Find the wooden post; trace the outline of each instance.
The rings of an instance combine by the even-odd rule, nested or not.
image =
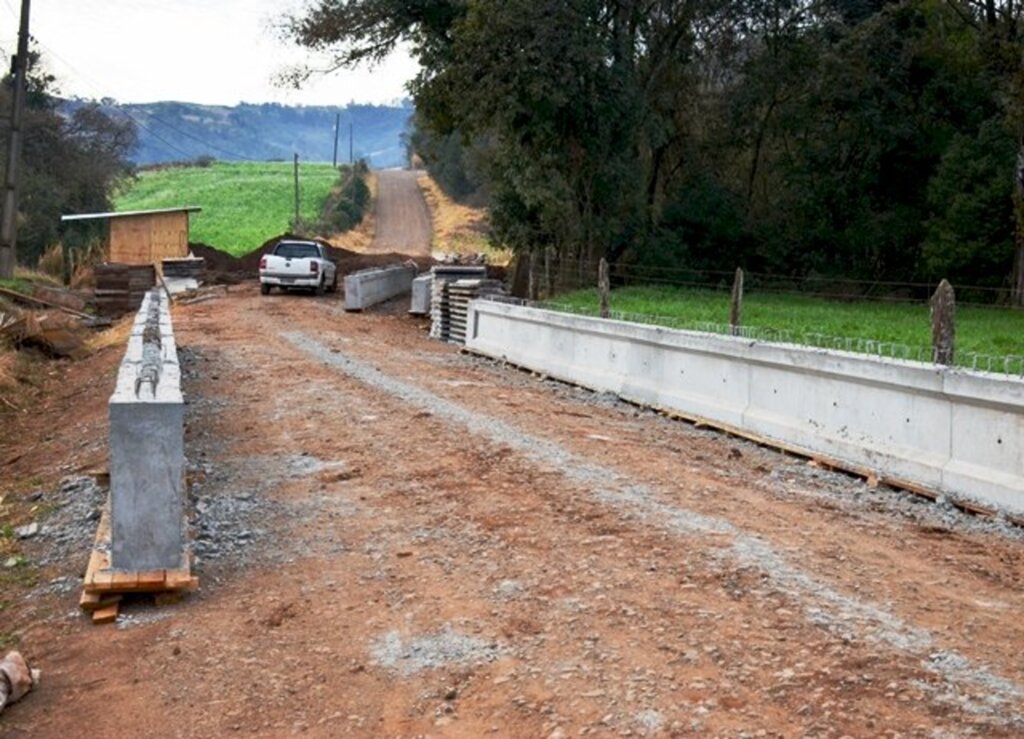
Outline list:
[[[550,299],[554,293],[554,288],[552,282],[552,257],[553,247],[548,246],[545,250],[544,255],[544,284],[545,298]]]
[[[954,361],[955,345],[955,295],[953,286],[944,278],[931,299],[932,340],[933,348],[933,363],[945,365],[952,365]]]
[[[338,143],[340,124],[340,113],[336,113],[336,121],[334,129],[334,139],[332,163],[333,168],[337,168],[337,161]]]
[[[293,227],[292,231],[298,233],[300,216],[300,202],[299,179],[299,171],[298,167],[299,157],[296,152],[294,155],[294,211],[295,211]]]
[[[530,301],[536,301],[538,297],[537,261],[534,250],[530,250],[528,257],[529,262],[528,277],[528,297]]]
[[[610,286],[609,271],[607,261],[602,257],[599,263],[599,274],[598,285],[600,297],[600,318],[610,318]]]
[[[729,320],[730,332],[734,337],[739,334],[742,323],[742,308],[744,285],[744,274],[742,268],[737,268],[735,273],[731,296]]]
[[[17,210],[19,177],[19,164],[22,147],[22,123],[26,91],[26,79],[29,56],[29,24],[30,0],[22,0],[17,51],[14,61],[12,106],[3,194],[2,217],[0,221],[0,279],[11,279],[14,275],[16,264]]]

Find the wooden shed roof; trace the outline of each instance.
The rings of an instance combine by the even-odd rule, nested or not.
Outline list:
[[[106,219],[136,216],[143,216],[155,214],[182,212],[199,212],[203,209],[199,206],[185,206],[180,207],[146,210],[111,212],[102,213],[61,215],[61,221],[68,221]]]

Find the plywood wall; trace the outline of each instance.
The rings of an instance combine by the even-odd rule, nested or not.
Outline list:
[[[164,258],[179,258],[186,257],[188,253],[188,212],[177,212],[118,217],[110,220],[109,243],[109,260],[116,263],[135,264],[154,264],[158,266]]]

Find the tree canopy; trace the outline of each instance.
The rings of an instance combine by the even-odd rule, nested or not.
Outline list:
[[[412,87],[417,113],[413,143],[443,183],[478,187],[490,197],[495,237],[520,251],[554,247],[564,256],[586,261],[600,256],[650,265],[753,269],[795,275],[812,273],[875,280],[930,280],[945,276],[959,282],[1012,288],[1024,298],[1024,257],[1018,224],[1024,222],[1024,157],[1019,156],[1024,119],[1020,4],[990,0],[617,0],[321,0],[289,24],[296,41],[314,49],[334,51],[338,65],[381,59],[401,42],[409,43],[423,66]]]

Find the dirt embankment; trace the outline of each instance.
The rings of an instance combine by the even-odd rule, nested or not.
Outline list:
[[[229,275],[242,278],[258,277],[260,257],[271,252],[277,243],[283,239],[293,239],[314,241],[326,248],[331,259],[337,263],[340,275],[345,275],[359,270],[402,262],[411,259],[416,262],[421,271],[427,269],[434,264],[434,260],[428,256],[412,257],[408,255],[394,252],[367,254],[361,254],[338,247],[323,239],[303,237],[286,233],[270,238],[257,249],[239,258],[202,243],[190,243],[190,248],[194,256],[205,258],[207,270],[214,274]]]

